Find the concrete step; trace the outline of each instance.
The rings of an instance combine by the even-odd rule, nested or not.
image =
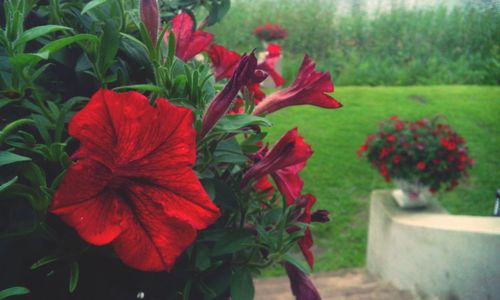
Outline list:
[[[397,289],[387,282],[383,282],[372,276],[366,273],[365,269],[347,269],[342,271],[323,273],[318,273],[310,276],[318,289],[323,300],[417,300],[410,291],[402,291]],[[287,277],[277,277],[279,278],[256,279],[255,282],[256,295],[255,300],[294,300]]]

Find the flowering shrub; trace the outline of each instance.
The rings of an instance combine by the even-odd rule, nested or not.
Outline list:
[[[289,274],[297,299],[319,299],[319,294],[306,274],[314,264],[311,222],[328,222],[328,211],[314,209],[315,197],[304,192],[300,172],[314,152],[296,128],[291,129],[271,146],[263,142],[270,124],[265,115],[292,105],[307,104],[336,109],[342,105],[326,93],[334,91],[329,73],[316,71],[314,62],[306,55],[295,81],[291,86],[266,96],[259,85],[275,68],[271,60],[258,65],[254,52],[239,54],[212,43],[213,36],[201,30],[215,21],[208,16],[198,27],[189,13],[174,13],[169,23],[160,24],[160,15],[169,15],[152,0],[142,0],[136,17],[137,4],[130,1],[52,1],[31,5],[32,1],[5,0],[5,26],[0,32],[0,103],[1,121],[0,142],[0,233],[2,276],[0,287],[3,296],[30,293],[36,299],[213,299],[218,298],[249,299],[253,297],[252,277],[271,265],[282,265]],[[210,58],[211,65],[192,59],[203,52]],[[213,2],[209,16],[226,1]],[[304,262],[290,253],[295,250],[303,254]]]
[[[413,122],[400,120],[396,115],[380,124],[379,132],[369,135],[364,143],[357,151],[359,157],[365,156],[373,167],[377,168],[382,176],[389,182],[391,178],[419,182],[430,187],[431,191],[435,192],[443,185],[447,185],[447,191],[451,190],[458,184],[458,180],[463,176],[468,176],[468,171],[474,162],[468,155],[468,151],[463,138],[452,130],[449,125],[439,123],[439,118],[426,118]]]
[[[259,26],[254,29],[254,35],[260,40],[268,42],[287,38],[287,30],[279,25],[277,24],[264,24],[266,25]]]

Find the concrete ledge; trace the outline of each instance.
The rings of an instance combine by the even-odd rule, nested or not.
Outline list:
[[[451,216],[434,200],[427,209],[411,210],[401,210],[392,198],[389,190],[373,191],[371,197],[367,258],[367,268],[369,272],[391,282],[400,289],[409,289],[424,297],[455,300],[462,299],[500,299],[500,217]]]

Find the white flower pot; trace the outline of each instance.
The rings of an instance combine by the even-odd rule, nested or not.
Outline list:
[[[429,187],[418,182],[419,181],[412,182],[405,180],[400,179],[396,179],[394,182],[398,188],[393,190],[392,193],[393,197],[401,208],[413,208],[426,207],[429,203],[432,198],[432,194],[429,190]]]

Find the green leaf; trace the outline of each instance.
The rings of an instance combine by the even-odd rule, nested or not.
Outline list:
[[[29,161],[32,159],[31,158],[15,154],[8,151],[0,151],[0,166],[6,165],[19,162],[25,161]]]
[[[25,53],[19,54],[9,58],[9,63],[15,68],[19,70],[25,67],[26,65],[39,62],[41,60],[47,60],[49,56],[49,52],[41,52],[37,53]]]
[[[135,90],[144,91],[159,92],[163,92],[164,90],[163,88],[155,85],[149,84],[137,84],[135,85],[130,85],[118,87],[114,88],[113,90],[119,91],[126,90]]]
[[[214,152],[214,163],[222,163],[220,162],[239,164],[244,163],[248,161],[248,157],[243,154],[239,144],[234,137],[231,139],[227,139],[223,141],[218,144],[216,149]]]
[[[227,115],[222,118],[218,123],[217,127],[221,130],[230,132],[235,131],[247,126],[251,125],[266,126],[268,127],[272,125],[267,119],[260,117],[250,115],[246,114],[239,114],[237,115]]]
[[[12,296],[15,296],[29,294],[30,292],[30,290],[24,287],[16,286],[17,287],[13,287],[5,289],[1,291],[0,292],[0,300],[2,300]]]
[[[311,272],[309,265],[288,253],[285,254],[281,257],[288,262],[294,265],[304,273],[308,276]]]
[[[71,263],[70,268],[70,273],[69,290],[71,294],[76,288],[78,284],[79,276],[79,266],[78,262],[74,261],[76,262]]]
[[[55,40],[47,44],[38,51],[41,52],[49,52],[50,54],[55,52],[73,43],[85,40],[97,41],[98,40],[97,36],[90,34],[80,34],[72,36]]]
[[[112,20],[106,22],[104,27],[104,31],[100,38],[98,57],[98,61],[97,64],[100,69],[101,75],[105,76],[104,75],[109,67],[115,60],[116,55],[118,51],[121,36],[120,35],[117,27]]]
[[[230,281],[230,291],[232,299],[245,300],[252,300],[254,297],[255,291],[254,287],[251,273],[248,269],[244,268],[239,268],[233,271]]]
[[[5,190],[17,181],[18,177],[16,175],[15,177],[6,182],[1,185],[0,186],[0,193]]]
[[[230,0],[221,0],[220,3],[217,1],[213,1],[209,10],[209,14],[207,18],[207,26],[210,26],[216,23],[221,20],[228,11],[230,7]]]
[[[42,25],[44,26],[40,26],[29,29],[22,33],[22,34],[14,43],[14,47],[17,47],[37,38],[56,31],[67,30],[71,30],[71,28],[63,26],[57,25]]]
[[[50,255],[51,256],[46,256],[42,258],[33,264],[30,268],[32,270],[34,270],[38,268],[51,263],[60,259],[61,258],[60,256]]]
[[[202,271],[208,269],[211,265],[210,253],[210,249],[206,247],[201,247],[197,249],[197,251],[195,261],[195,266],[197,270]]]
[[[81,12],[81,14],[85,14],[86,13],[92,9],[96,7],[105,3],[106,3],[107,0],[93,0],[91,1],[85,5]]]
[[[254,242],[254,236],[249,232],[245,230],[241,229],[236,229],[234,230],[226,231],[220,240],[218,240],[216,244],[212,250],[212,256],[218,256],[226,254],[233,253],[246,249]]]

